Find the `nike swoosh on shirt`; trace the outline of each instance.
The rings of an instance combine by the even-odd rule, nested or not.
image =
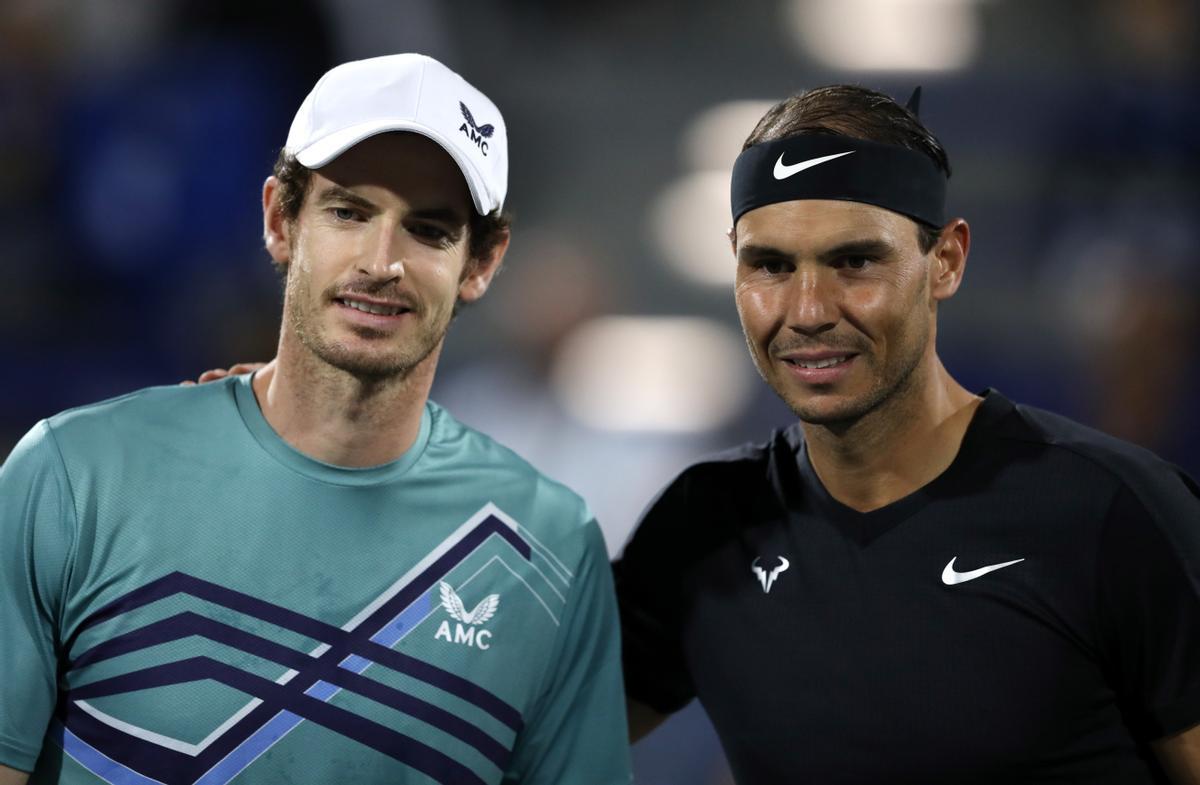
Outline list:
[[[953,568],[957,557],[953,557],[942,572],[942,580],[945,585],[954,585],[973,580],[989,573],[1020,562],[1025,560],[1023,558],[1001,563],[985,566],[977,569],[964,572],[958,572]]]
[[[773,173],[776,180],[783,180],[799,172],[855,152],[852,150],[850,151],[810,159],[794,164],[788,165],[783,162],[784,154],[781,154],[775,164]]]

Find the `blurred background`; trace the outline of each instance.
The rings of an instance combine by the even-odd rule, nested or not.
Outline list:
[[[494,435],[589,498],[614,554],[657,489],[697,455],[741,441],[765,439],[791,417],[758,379],[742,343],[730,290],[734,269],[726,240],[728,172],[743,140],[770,103],[803,88],[851,80],[905,99],[917,83],[924,85],[922,117],[948,148],[953,169],[948,210],[972,222],[973,244],[965,285],[940,313],[939,348],[949,370],[973,390],[993,386],[1012,398],[1055,410],[1151,448],[1200,475],[1200,132],[1199,5],[1193,0],[751,0],[737,2],[462,0],[5,0],[0,7],[0,298],[0,458],[40,417],[137,388],[194,377],[204,369],[273,356],[281,291],[260,241],[260,189],[302,97],[324,69],[346,60],[412,49],[438,57],[485,91],[504,111],[511,137],[510,207],[517,220],[506,268],[483,303],[464,312],[453,328],[433,396],[461,419]],[[718,744],[700,708],[694,704],[634,749],[639,783],[714,785],[729,782]]]

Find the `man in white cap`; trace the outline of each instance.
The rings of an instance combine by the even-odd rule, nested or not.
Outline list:
[[[76,783],[624,783],[630,781],[615,605],[602,537],[584,502],[500,445],[458,423],[428,398],[441,346],[458,304],[481,299],[500,265],[508,242],[506,129],[494,103],[430,57],[406,54],[348,63],[328,72],[303,102],[263,196],[265,247],[287,278],[277,358],[252,376],[232,376],[209,386],[156,388],[57,415],[35,425],[0,470],[0,668],[0,783]]]

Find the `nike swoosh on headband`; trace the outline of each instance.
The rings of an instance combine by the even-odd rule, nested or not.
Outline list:
[[[855,152],[856,151],[853,150],[810,159],[795,164],[787,165],[783,162],[784,155],[782,152],[774,167],[773,174],[776,180],[783,180],[799,172]]]

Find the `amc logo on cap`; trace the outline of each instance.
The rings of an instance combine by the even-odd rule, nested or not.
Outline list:
[[[465,120],[458,130],[465,134],[481,151],[485,157],[488,152],[488,144],[487,140],[491,138],[495,130],[493,124],[478,125],[468,107],[460,100],[459,105]]]

